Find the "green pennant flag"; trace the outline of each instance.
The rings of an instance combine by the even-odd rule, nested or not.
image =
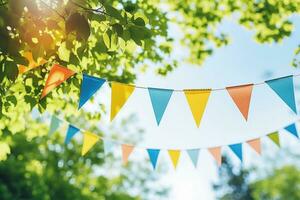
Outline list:
[[[279,148],[280,146],[280,141],[278,131],[268,134],[268,136]]]

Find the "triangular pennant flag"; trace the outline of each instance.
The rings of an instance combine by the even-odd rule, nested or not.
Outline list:
[[[81,85],[80,95],[79,106],[78,108],[80,109],[94,94],[105,82],[107,80],[91,76],[84,74],[83,75],[83,79]]]
[[[193,163],[194,166],[197,167],[198,160],[199,154],[199,149],[188,149],[187,152],[190,158]]]
[[[51,122],[50,121],[50,126],[48,134],[51,135],[58,129],[62,121],[59,119],[54,115],[52,115]]]
[[[277,131],[275,132],[271,133],[267,136],[279,147],[280,147],[280,144],[279,135]]]
[[[173,92],[173,90],[165,89],[152,88],[148,88],[149,93],[152,105],[156,119],[157,124],[159,125],[166,108]]]
[[[168,153],[171,159],[173,165],[176,170],[176,168],[179,160],[180,154],[181,153],[180,150],[168,150]]]
[[[242,145],[241,143],[240,143],[236,144],[229,145],[230,148],[234,153],[240,160],[241,161],[243,161]]]
[[[22,56],[28,60],[28,65],[26,66],[22,65],[18,65],[19,73],[20,74],[22,74],[33,69],[46,63],[47,61],[45,59],[41,58],[38,59],[37,62],[33,59],[33,56],[31,52],[28,51],[23,53],[22,52]]]
[[[247,85],[235,86],[231,87],[227,87],[226,89],[234,102],[246,120],[248,120],[248,115],[251,98],[253,88],[253,84],[249,84]]]
[[[104,148],[104,152],[106,155],[112,151],[112,148],[114,144],[112,141],[107,140],[103,140]]]
[[[65,81],[70,77],[75,74],[75,72],[69,69],[64,67],[57,64],[54,64],[50,71],[47,79],[43,90],[42,92],[41,99],[47,95],[51,90],[58,86]]]
[[[147,149],[148,154],[152,165],[153,167],[154,170],[156,167],[157,162],[160,151],[160,149]]]
[[[297,129],[295,124],[294,123],[284,128],[286,130],[298,138],[299,138]]]
[[[197,126],[198,127],[199,127],[201,120],[207,104],[211,91],[212,90],[185,90],[184,92],[190,108]]]
[[[128,159],[134,148],[133,146],[124,144],[122,146],[122,159],[124,164],[126,164],[128,161]]]
[[[78,128],[72,125],[69,125],[66,136],[65,140],[65,144],[68,144],[76,133],[80,131]]]
[[[113,82],[111,86],[112,88],[111,107],[111,115],[110,120],[112,121],[115,117],[119,111],[121,109],[133,92],[135,88],[134,86],[130,85],[123,84],[121,83]]]
[[[261,154],[261,149],[260,138],[256,138],[258,139],[254,139],[246,142],[259,154]]]
[[[222,161],[221,148],[222,147],[215,147],[211,148],[208,148],[209,153],[210,152],[217,162],[218,166],[221,166]]]
[[[287,76],[285,77],[279,78],[266,81],[266,82],[272,89],[295,113],[297,113],[294,91],[293,76]]]
[[[83,157],[96,143],[100,140],[100,137],[97,135],[93,133],[87,131],[85,132],[84,133],[83,144],[82,148],[82,152],[81,153]]]

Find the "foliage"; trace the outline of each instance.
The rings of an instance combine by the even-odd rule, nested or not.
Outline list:
[[[219,199],[226,200],[262,200],[260,199],[269,200],[283,200],[288,199],[295,200],[300,198],[299,186],[300,182],[299,167],[295,165],[282,165],[278,167],[273,167],[266,173],[262,177],[258,177],[255,179],[250,180],[250,176],[258,173],[258,169],[255,168],[247,169],[240,167],[238,169],[234,168],[230,161],[229,162],[227,157],[223,160],[225,161],[221,168],[219,173],[220,179],[218,183],[214,185],[215,190],[219,193]]]
[[[220,179],[218,183],[214,184],[214,188],[219,194],[221,200],[253,200],[252,193],[252,189],[249,185],[249,175],[250,171],[246,169],[242,168],[234,169],[232,164],[229,159],[229,158],[224,156],[223,158],[222,156],[222,164],[219,170],[219,175]]]
[[[100,143],[84,157],[79,156],[81,149],[81,143],[76,140],[72,140],[70,145],[65,146],[63,143],[63,134],[57,132],[53,135],[47,137],[48,125],[43,123],[44,119],[32,119],[28,114],[26,124],[31,127],[12,136],[4,134],[3,138],[10,138],[11,153],[5,161],[0,162],[0,199],[4,200],[19,199],[45,200],[56,199],[76,200],[83,199],[93,200],[104,199],[146,199],[161,198],[167,194],[167,190],[163,187],[153,187],[153,182],[157,180],[158,176],[151,172],[150,165],[138,164],[129,164],[128,168],[124,168],[120,166],[120,161],[113,160],[113,155],[104,156],[102,143]],[[88,128],[93,131],[99,131],[95,125]],[[82,126],[83,122],[78,121],[77,124]],[[66,127],[58,129],[61,133]],[[144,161],[141,163],[148,163]],[[139,173],[132,173],[134,171]]]
[[[253,190],[253,195],[254,199],[258,200],[263,199],[278,199],[283,200],[285,199],[296,200],[300,198],[300,194],[299,190],[300,184],[300,170],[298,167],[291,165],[287,165],[280,168],[274,170],[261,180],[259,180],[251,184],[251,187],[255,188],[254,192]]]

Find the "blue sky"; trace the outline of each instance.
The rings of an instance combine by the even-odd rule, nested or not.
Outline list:
[[[204,148],[208,147],[231,144],[245,141],[267,135],[269,133],[280,129],[296,120],[297,116],[293,115],[291,111],[267,85],[254,86],[248,122],[245,121],[226,91],[217,91],[212,93],[200,126],[197,129],[183,93],[174,93],[170,101],[159,127],[157,127],[147,90],[137,89],[119,113],[113,124],[133,113],[137,116],[136,126],[145,130],[143,141],[139,141],[137,145],[142,147],[170,149],[203,148],[200,154],[197,170],[194,168],[187,155],[183,151],[177,170],[173,170],[166,151],[162,151],[157,165],[165,165],[169,167],[168,173],[162,176],[162,182],[171,186],[171,200],[211,200],[216,198],[210,184],[217,179],[217,168],[211,156]],[[300,24],[295,17],[296,26],[292,36],[279,44],[259,44],[254,41],[252,32],[238,25],[232,19],[228,18],[222,24],[219,29],[229,34],[231,38],[231,44],[216,50],[212,56],[208,58],[202,66],[194,66],[184,63],[166,77],[160,77],[150,70],[144,74],[139,74],[135,85],[152,87],[182,89],[187,88],[217,88],[236,85],[261,82],[265,80],[293,74],[299,74],[300,70],[292,68],[290,64],[293,58],[293,52],[300,42]],[[245,167],[255,164],[263,167],[266,160],[265,156],[260,157],[245,144],[244,149]],[[264,137],[263,142],[263,151],[265,155],[275,155],[278,149]],[[101,101],[107,104],[105,108],[110,108],[110,91],[107,86],[101,89]],[[297,144],[295,139],[286,134],[281,137],[284,146],[292,146]],[[184,57],[188,51],[179,45],[175,49],[174,56]],[[170,33],[180,38],[180,31],[178,27],[171,26]],[[236,165],[240,165],[238,160],[225,145],[224,150],[230,155]],[[109,113],[100,121],[104,128],[109,124]],[[121,131],[121,137],[126,138],[128,131]],[[142,155],[147,156],[146,151],[142,148],[135,151],[142,151]],[[299,78],[294,78],[295,84],[299,85]],[[300,99],[297,93],[295,99]],[[105,100],[103,93],[107,93]],[[130,156],[135,157],[134,153]]]

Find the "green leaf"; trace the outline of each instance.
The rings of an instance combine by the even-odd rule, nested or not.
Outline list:
[[[134,20],[134,24],[138,26],[145,26],[145,21],[140,17],[138,17],[138,18]]]
[[[70,58],[70,52],[71,54],[70,50],[68,50],[66,46],[66,42],[63,42],[58,49],[58,55],[60,59],[66,62],[69,62]]]
[[[117,33],[119,37],[121,37],[123,33],[123,28],[121,24],[117,23],[113,25],[112,26],[113,30]]]
[[[90,32],[90,27],[88,22],[86,18],[82,15],[78,13],[74,13],[68,18],[65,24],[66,33],[68,34],[74,31],[76,33],[78,41],[79,40],[81,40],[85,41],[89,38]]]
[[[121,14],[121,11],[120,11],[108,4],[105,4],[104,6],[106,11],[108,15],[121,21],[122,21],[124,20]]]
[[[4,68],[5,68],[5,72],[7,76],[8,79],[12,81],[15,81],[18,75],[18,68],[16,63],[12,61],[5,61]]]

